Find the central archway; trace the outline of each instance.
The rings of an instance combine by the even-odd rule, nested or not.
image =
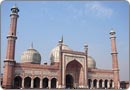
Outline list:
[[[66,72],[65,70],[66,74],[66,88],[79,88],[79,87],[84,85],[84,78],[83,80],[84,76],[83,71],[83,65],[82,67],[81,63],[76,60],[72,60],[72,61],[68,63],[66,67]]]
[[[73,79],[72,75],[68,75],[70,74],[66,75],[66,88],[73,88]]]

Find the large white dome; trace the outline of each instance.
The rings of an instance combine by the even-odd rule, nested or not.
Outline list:
[[[88,68],[96,68],[96,63],[94,59],[90,56],[88,56]]]
[[[59,43],[53,50],[52,48],[52,51],[50,53],[50,57],[51,63],[55,62],[59,62],[59,58],[60,60],[59,55],[60,49],[59,51],[60,45]],[[66,45],[62,43],[62,50],[73,50],[69,48],[68,45]]]
[[[33,49],[33,47],[29,48],[31,49],[27,49],[26,52],[25,50],[21,56],[21,59],[22,63],[27,63],[40,64],[41,62],[41,56],[39,52],[37,50]]]

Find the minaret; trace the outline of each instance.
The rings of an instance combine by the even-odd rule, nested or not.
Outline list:
[[[118,52],[117,54],[116,43],[116,39],[115,35],[116,33],[112,30],[110,33],[111,45],[112,51],[111,56],[112,54],[112,67],[114,75],[113,79],[114,81],[114,87],[115,89],[119,89],[120,85],[119,74],[118,59],[117,56]]]
[[[16,34],[17,20],[19,16],[18,14],[19,10],[16,6],[13,6],[11,9],[10,20],[11,18],[10,23],[10,28],[9,32],[7,36],[7,47],[6,58],[4,62],[4,70],[3,83],[3,87],[6,88],[13,88],[13,77],[14,71],[15,57],[15,45],[17,37]]]
[[[84,47],[86,58],[86,66],[85,70],[86,68],[85,79],[85,85],[87,89],[88,87],[88,45],[86,44],[85,43]]]
[[[62,82],[63,78],[61,77],[63,77],[62,72],[62,62],[63,64],[62,57],[62,50],[63,38],[63,34],[61,40],[59,40],[59,46],[60,44],[59,49],[59,57],[60,61],[59,68],[59,80],[58,85],[59,83],[58,88],[63,88],[63,83]]]

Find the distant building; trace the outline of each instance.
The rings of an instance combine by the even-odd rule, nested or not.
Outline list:
[[[96,67],[96,61],[90,56],[88,56],[88,47],[86,44],[84,47],[84,51],[82,52],[72,50],[68,45],[64,44],[63,39],[64,38],[61,39],[55,48],[51,50],[50,57],[51,63],[49,66],[47,63],[43,64],[41,64],[41,56],[39,52],[35,49],[34,50],[33,45],[28,49],[21,55],[21,63],[16,62],[15,57],[15,43],[17,38],[16,34],[17,20],[19,16],[18,14],[19,10],[15,5],[11,9],[10,20],[11,18],[10,28],[9,32],[7,36],[7,47],[6,58],[4,61],[4,67],[3,80],[2,87],[5,88],[56,88],[110,88],[119,89],[120,87],[119,71],[117,54],[115,36],[115,32],[113,31],[110,32],[110,36],[112,52],[111,54],[112,56],[112,69],[109,70],[105,69],[100,69]]]
[[[120,87],[121,89],[125,89],[129,88],[129,81],[120,81]]]

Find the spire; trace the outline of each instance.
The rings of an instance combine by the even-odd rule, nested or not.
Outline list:
[[[14,5],[15,6],[17,6],[16,2]]]
[[[19,11],[18,6],[17,8],[16,4],[11,8],[11,12],[10,16],[15,15],[18,17],[19,17],[18,13]]]
[[[18,8],[16,2],[13,7],[12,5],[12,8]]]
[[[88,52],[88,45],[86,44],[84,44],[84,48],[86,55]]]
[[[31,49],[33,49],[33,43],[32,41],[30,48]]]
[[[61,42],[63,43],[63,36],[62,34]]]
[[[59,44],[63,44],[63,34],[60,40],[59,39]]]
[[[111,35],[115,35],[116,34],[114,28],[111,28],[111,30],[109,34]]]

